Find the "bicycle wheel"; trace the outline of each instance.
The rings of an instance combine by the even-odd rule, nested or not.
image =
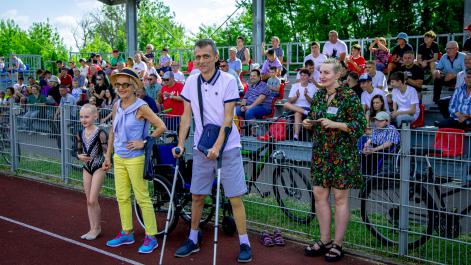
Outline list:
[[[206,196],[203,209],[202,214],[200,221],[200,226],[203,226],[207,224],[212,218],[214,216],[215,210],[216,199],[214,195],[210,195],[212,196]],[[187,223],[191,223],[191,210],[192,198],[190,193],[185,193],[183,199],[181,205],[180,204],[181,210],[180,215]]]
[[[151,199],[156,216],[157,226],[158,232],[157,236],[163,236],[165,228],[165,225],[168,211],[172,206],[172,212],[170,218],[168,233],[171,233],[175,228],[178,222],[178,213],[176,213],[176,206],[175,199],[170,203],[171,183],[160,175],[155,175],[152,182],[149,186],[149,190]],[[141,210],[135,198],[134,199],[134,207],[138,222],[144,228],[145,226]]]
[[[273,189],[277,202],[284,214],[294,221],[300,224],[307,224],[311,222],[314,217],[315,210],[314,199],[312,192],[312,187],[311,182],[306,175],[309,171],[308,169],[302,171],[293,164],[289,163],[285,163],[276,167],[273,177]]]
[[[383,179],[374,178],[367,180],[365,187],[360,191],[361,207],[361,215],[366,226],[374,237],[385,245],[398,245],[399,238],[400,198],[400,180],[396,179]],[[435,204],[433,198],[423,186],[419,184],[411,182],[409,189],[408,216],[408,249],[415,249],[427,241],[433,230],[433,209],[435,209]]]

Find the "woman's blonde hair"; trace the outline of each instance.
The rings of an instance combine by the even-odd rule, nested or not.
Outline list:
[[[329,58],[325,60],[322,65],[331,64],[332,66],[332,70],[333,68],[334,73],[336,73],[340,72],[342,66],[341,65],[338,61],[337,59],[333,58]]]

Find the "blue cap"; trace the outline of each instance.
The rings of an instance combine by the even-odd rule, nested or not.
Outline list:
[[[397,35],[396,40],[398,39],[402,39],[406,40],[408,39],[408,35],[406,33],[402,32],[401,32]]]
[[[372,77],[367,74],[362,74],[359,78],[358,82],[359,80],[359,82],[372,81]]]

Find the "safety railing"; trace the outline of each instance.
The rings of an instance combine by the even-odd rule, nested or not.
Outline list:
[[[399,143],[394,148],[375,152],[376,157],[366,155],[364,149],[367,135],[355,146],[364,182],[363,187],[350,190],[350,223],[345,235],[345,244],[348,249],[383,256],[440,264],[471,264],[471,186],[465,186],[471,184],[471,134],[461,131],[432,128],[411,129],[406,125],[398,131]],[[241,150],[249,193],[244,198],[249,226],[254,229],[261,230],[277,228],[282,230],[286,236],[302,242],[312,241],[320,236],[315,211],[315,201],[312,193],[313,183],[310,172],[312,157],[312,142],[310,133],[301,127],[294,141],[295,124],[291,115],[279,119],[267,121],[236,122],[241,135]],[[78,108],[69,106],[56,107],[36,106],[40,110],[37,115],[29,114],[33,106],[0,106],[0,119],[2,123],[0,137],[0,168],[23,175],[41,176],[56,182],[80,187],[82,179],[81,163],[75,158],[74,149],[76,135],[81,127],[77,116]],[[172,144],[179,124],[178,117],[162,116],[170,131],[157,141],[158,144]],[[113,175],[110,171],[105,179],[104,192],[113,196],[114,190]],[[193,132],[186,141],[186,159],[191,159],[193,142]],[[109,126],[103,125],[104,130],[109,130]]]
[[[26,81],[29,76],[31,76],[36,79],[36,70],[41,69],[41,56],[32,54],[16,54],[17,58],[21,59],[24,65],[20,68],[16,70],[8,70],[12,65],[13,58],[12,57],[13,54],[10,53],[9,55],[4,57],[4,61],[5,65],[4,70],[0,69],[0,89],[4,90],[6,87],[12,86],[16,83],[19,76],[23,77]]]

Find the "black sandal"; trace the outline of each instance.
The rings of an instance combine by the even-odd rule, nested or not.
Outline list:
[[[334,243],[330,249],[326,254],[325,257],[325,261],[328,262],[335,262],[339,261],[343,258],[344,254],[342,247]]]
[[[332,241],[325,243],[320,240],[318,240],[318,241],[311,245],[307,246],[304,250],[305,255],[310,257],[314,257],[323,255],[327,253],[330,249],[332,244]],[[316,245],[316,243],[319,248],[320,249],[315,249],[314,246]]]

